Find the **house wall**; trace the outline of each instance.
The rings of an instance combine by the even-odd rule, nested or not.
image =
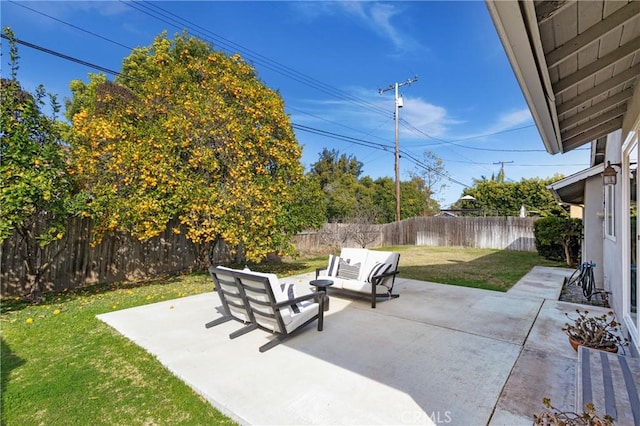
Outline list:
[[[582,260],[595,262],[594,276],[597,288],[603,288],[604,267],[603,258],[603,194],[602,179],[599,174],[585,179],[583,219],[584,233],[584,239],[582,247]]]
[[[584,213],[584,209],[583,206],[571,205],[569,207],[569,214],[571,218],[583,218]]]
[[[640,116],[640,84],[636,84],[636,86],[634,89],[634,93],[630,101],[627,102],[627,111],[622,125],[623,127],[623,135],[625,139],[629,132],[633,130],[634,126],[637,125],[637,121]]]
[[[604,288],[611,293],[609,301],[618,318],[623,318],[623,304],[622,299],[623,295],[622,276],[623,267],[621,254],[623,249],[622,245],[621,230],[622,219],[621,212],[621,203],[622,197],[621,184],[614,185],[616,210],[615,230],[615,237],[609,237],[603,230],[603,272]],[[613,163],[620,163],[621,159],[622,139],[622,131],[619,130],[607,136],[606,161]]]

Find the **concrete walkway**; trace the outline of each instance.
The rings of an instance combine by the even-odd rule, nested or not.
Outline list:
[[[332,296],[322,333],[312,324],[295,337],[262,355],[257,348],[272,337],[259,329],[231,341],[227,336],[241,326],[234,321],[206,330],[203,324],[221,315],[215,310],[220,304],[217,294],[213,292],[100,315],[100,319],[157,357],[159,361],[222,412],[242,424],[380,424],[531,425],[533,415],[542,411],[542,398],[550,397],[555,406],[573,410],[575,402],[575,369],[577,357],[561,330],[565,322],[564,312],[573,312],[578,305],[557,301],[563,278],[573,271],[565,269],[536,267],[507,293],[502,293],[398,278],[396,285],[400,298],[379,303],[377,309],[371,309],[368,300]],[[305,275],[282,280],[306,287],[311,275]]]

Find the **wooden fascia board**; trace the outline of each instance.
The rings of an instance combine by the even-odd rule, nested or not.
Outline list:
[[[550,19],[562,10],[567,7],[573,3],[572,1],[563,0],[559,1],[557,0],[552,1],[542,1],[535,6],[536,12],[536,17],[539,24],[540,24]]]
[[[562,149],[554,121],[555,108],[550,108],[549,99],[544,90],[544,83],[541,77],[541,73],[548,73],[548,69],[540,70],[536,59],[533,44],[529,37],[526,24],[526,19],[521,8],[520,2],[511,0],[507,1],[499,0],[495,1],[487,0],[486,4],[502,44],[532,115],[547,151],[553,154],[559,153]]]

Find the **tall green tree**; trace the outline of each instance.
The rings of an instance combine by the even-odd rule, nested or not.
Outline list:
[[[567,214],[558,205],[551,193],[546,186],[563,178],[560,174],[552,177],[544,179],[540,178],[522,179],[518,182],[501,182],[495,179],[489,180],[485,178],[474,181],[474,186],[464,190],[461,196],[470,195],[475,198],[474,206],[484,211],[488,215],[511,216],[518,216],[521,206],[524,205],[526,210],[532,212],[539,216],[555,216]]]
[[[374,199],[375,205],[380,209],[379,220],[380,223],[390,223],[395,221],[396,217],[395,202],[396,202],[395,193],[395,181],[390,177],[385,176],[375,180],[376,189]],[[402,184],[401,187],[401,204],[403,199],[402,196]],[[402,207],[401,209],[401,215],[402,213]]]
[[[318,178],[322,189],[328,184],[334,182],[344,175],[349,175],[358,179],[362,172],[363,163],[357,160],[353,155],[349,156],[342,154],[336,149],[330,150],[325,147],[319,155],[319,159],[311,167],[310,173]]]
[[[401,219],[405,219],[418,216],[427,215],[429,204],[429,192],[421,178],[414,178],[407,181],[402,181],[400,189],[401,195]]]
[[[363,165],[355,156],[349,156],[342,154],[337,150],[329,150],[325,148],[320,154],[317,162],[312,165],[309,174],[322,187],[326,208],[328,222],[381,223],[388,223],[395,220],[395,181],[388,177],[382,177],[375,180],[368,176],[360,177]],[[410,180],[401,182],[400,188],[401,194],[401,217],[406,218],[428,214],[431,205],[437,206],[437,202],[429,197],[430,191],[421,177],[413,176]]]
[[[60,108],[54,95],[48,94],[43,86],[39,86],[33,94],[23,90],[17,78],[18,54],[13,33],[6,27],[3,32],[9,37],[11,69],[11,79],[0,79],[0,186],[0,240],[4,241],[15,233],[19,236],[14,250],[22,256],[27,278],[26,288],[30,288],[33,297],[38,298],[41,289],[41,278],[65,246],[59,243],[57,251],[51,253],[48,258],[44,258],[44,248],[55,241],[63,240],[68,218],[71,213],[74,187],[72,179],[68,172],[66,148],[61,139],[63,125],[55,119]],[[53,116],[49,117],[42,112],[48,99]]]
[[[326,213],[328,222],[345,221],[358,213],[363,205],[370,205],[367,187],[362,185],[359,180],[363,165],[355,156],[348,156],[334,149],[330,150],[325,148],[319,155],[318,161],[311,165],[309,176],[318,183],[324,194]]]
[[[300,163],[301,150],[296,140],[281,97],[259,80],[255,70],[238,55],[229,56],[215,50],[205,42],[184,33],[171,40],[163,33],[149,47],[135,48],[123,62],[121,75],[111,82],[101,75],[90,75],[88,83],[72,82],[73,98],[68,105],[68,117],[73,123],[72,145],[76,170],[82,181],[87,204],[86,213],[95,220],[97,242],[107,232],[121,230],[145,240],[164,231],[172,218],[178,218],[186,228],[186,237],[204,248],[203,257],[221,240],[235,248],[238,259],[259,260],[271,251],[290,251],[290,235],[306,225],[304,220],[291,217],[304,172]]]

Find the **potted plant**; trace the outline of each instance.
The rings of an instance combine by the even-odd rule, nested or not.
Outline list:
[[[596,413],[592,403],[587,403],[583,412],[579,413],[567,411],[562,411],[553,406],[549,398],[544,398],[543,403],[546,408],[543,412],[538,415],[534,415],[534,426],[613,426],[613,419],[608,415],[602,416]]]
[[[569,314],[565,314],[574,324],[567,323],[562,330],[566,333],[573,348],[577,351],[578,346],[584,346],[596,349],[617,353],[619,346],[626,345],[629,341],[621,335],[620,323],[615,320],[615,314],[611,311],[598,316],[588,316],[589,312],[576,309],[577,314],[577,318],[572,318]]]

